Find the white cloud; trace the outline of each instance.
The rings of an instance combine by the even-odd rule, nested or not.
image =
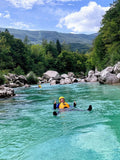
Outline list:
[[[8,11],[6,11],[3,17],[9,19],[10,17],[10,15]]]
[[[12,26],[9,27],[11,28],[24,29],[29,29],[30,26],[29,25],[22,22],[16,22],[12,23]]]
[[[58,0],[56,1],[63,2],[72,2],[79,1],[83,1],[81,0]]]
[[[19,7],[27,9],[31,9],[35,3],[36,4],[42,5],[50,3],[55,4],[57,2],[69,2],[82,1],[80,0],[6,0],[8,1],[14,5],[15,7],[19,8]]]
[[[60,8],[57,8],[55,11],[55,9],[51,7],[51,9],[49,6],[48,11],[49,13],[55,16],[62,17],[66,16],[66,15],[70,13],[66,10],[62,11],[64,10]]]
[[[109,8],[110,7],[103,7],[99,5],[95,2],[91,1],[92,2],[89,2],[88,6],[85,6],[80,9],[80,11],[72,13],[60,19],[60,20],[57,26],[58,27],[63,28],[61,27],[65,26],[69,29],[73,31],[75,33],[93,33],[98,32],[102,18],[102,17]]]
[[[11,2],[14,6],[19,8],[20,7],[27,9],[31,9],[35,3],[42,4],[44,4],[44,0],[6,0],[10,2]]]
[[[9,19],[10,17],[10,15],[8,11],[3,12],[5,13],[0,13],[0,17],[2,18],[6,18]]]

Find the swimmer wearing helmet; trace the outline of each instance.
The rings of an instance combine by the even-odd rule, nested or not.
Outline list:
[[[58,108],[59,109],[70,108],[70,106],[66,101],[65,103],[65,98],[63,97],[59,97],[59,103],[57,105],[55,100],[54,105],[54,109]],[[74,102],[74,108],[76,106],[76,102]]]
[[[53,109],[60,109],[58,112],[54,111],[53,114],[54,115],[56,116],[60,113],[64,111],[66,111],[66,108],[70,108],[71,107],[71,109],[67,110],[69,111],[86,111],[84,110],[73,108],[74,107],[76,107],[76,102],[74,102],[73,107],[72,107],[66,102],[65,103],[65,98],[63,97],[59,97],[59,102],[57,105],[55,100],[54,104]],[[92,110],[92,105],[89,105],[88,109],[86,110],[90,111]]]

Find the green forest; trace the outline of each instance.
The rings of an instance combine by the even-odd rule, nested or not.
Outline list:
[[[89,68],[94,68],[94,67],[100,70],[104,69],[105,67],[114,65],[116,62],[120,61],[120,0],[116,0],[111,6],[110,8],[106,13],[103,18],[101,23],[101,27],[99,31],[99,34],[94,41],[93,48],[89,55],[88,62]]]
[[[114,65],[118,61],[120,61],[120,0],[117,0],[112,4],[110,8],[103,17],[101,27],[98,34],[93,43],[93,46],[87,53],[83,54],[77,51],[71,51],[70,46],[64,43],[61,44],[58,40],[55,42],[44,40],[43,39],[42,44],[30,44],[28,39],[26,36],[23,42],[21,39],[13,38],[15,37],[8,32],[10,31],[6,29],[5,32],[0,32],[0,69],[4,74],[9,72],[17,74],[26,74],[32,70],[37,76],[41,76],[45,71],[50,70],[55,70],[61,73],[66,73],[69,71],[71,71],[78,75],[82,72],[87,73],[89,70],[97,68],[100,71],[106,67],[110,65]]]
[[[4,72],[11,72],[19,75],[20,74],[27,74],[28,72],[33,71],[36,75],[41,76],[45,71],[50,70],[55,70],[59,72],[60,73],[65,73],[69,71],[73,71],[73,72],[77,73],[81,71],[86,71],[85,63],[86,61],[86,55],[75,52],[70,51],[70,46],[64,43],[62,44],[61,45],[58,39],[56,42],[49,41],[51,42],[47,42],[47,40],[43,40],[41,45],[39,44],[34,44],[36,45],[29,44],[29,40],[26,36],[23,43],[22,40],[14,38],[14,36],[10,34],[8,30],[6,28],[6,31],[0,33],[0,69]]]

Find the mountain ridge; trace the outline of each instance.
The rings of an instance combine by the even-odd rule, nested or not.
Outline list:
[[[27,30],[23,30],[11,28],[0,28],[0,31],[5,31],[5,29],[9,29],[7,30],[11,33],[10,34],[14,35],[15,38],[18,38],[22,40],[23,42],[26,36],[27,36],[29,41],[30,41],[31,44],[41,44],[43,40],[52,41],[56,42],[56,40],[59,40],[61,44],[62,43],[65,42],[66,44],[70,44],[73,49],[71,50],[75,51],[76,50],[80,50],[81,48],[81,47],[86,50],[87,50],[92,47],[92,45],[93,41],[98,34],[97,33],[88,35],[86,34],[79,34],[67,33],[63,33],[55,31],[49,31],[39,30],[33,31]],[[76,43],[75,47],[76,46],[74,49],[74,43],[75,45]],[[79,49],[79,45],[80,43],[80,47]]]

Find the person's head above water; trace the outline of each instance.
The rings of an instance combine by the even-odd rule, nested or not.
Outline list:
[[[61,103],[65,102],[65,98],[61,96],[60,98],[59,96],[59,102]]]

